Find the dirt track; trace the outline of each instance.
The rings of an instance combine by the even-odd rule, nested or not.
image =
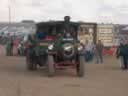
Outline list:
[[[105,64],[86,64],[86,73],[84,78],[78,78],[73,70],[70,70],[58,71],[55,77],[51,78],[47,77],[46,72],[42,69],[38,69],[38,70],[34,72],[30,72],[26,70],[25,63],[25,59],[22,57],[8,57],[1,55],[0,58],[0,96],[128,96],[128,71],[126,72],[120,70],[118,63],[114,57],[106,57],[105,62]]]

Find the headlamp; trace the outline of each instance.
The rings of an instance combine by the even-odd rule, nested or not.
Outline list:
[[[78,51],[79,51],[83,50],[83,46],[81,45],[78,46]]]
[[[50,44],[48,47],[49,50],[52,50],[53,48],[53,44]]]

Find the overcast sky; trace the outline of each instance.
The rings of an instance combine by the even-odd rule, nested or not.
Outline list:
[[[117,23],[123,23],[128,24],[128,0],[0,0],[0,21],[7,21],[9,20],[8,9],[9,3],[11,6],[11,17],[12,21],[20,21],[24,19],[28,19],[37,21],[48,20],[62,20],[64,15],[69,15],[73,18],[71,19],[76,21],[94,22],[103,22],[112,23],[110,22]],[[8,2],[11,1],[11,3]]]

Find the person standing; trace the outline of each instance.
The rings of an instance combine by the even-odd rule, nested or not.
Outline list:
[[[87,39],[85,46],[85,58],[86,62],[92,61],[93,57],[93,49],[94,47],[92,42],[89,42]]]
[[[90,60],[93,61],[94,53],[95,45],[92,41],[90,44],[90,52],[91,56]]]
[[[33,33],[28,35],[28,39],[27,42],[29,47],[27,49],[29,59],[30,57],[31,62],[37,63],[36,62],[36,60],[35,59],[38,53],[38,47],[36,46],[37,44],[37,39],[35,34]]]
[[[125,51],[126,51],[124,64],[124,69],[128,70],[128,41],[126,41],[125,47]]]
[[[128,41],[124,41],[124,45],[120,48],[120,56],[124,57],[123,58],[123,70],[127,70],[128,68]]]
[[[7,41],[6,46],[6,56],[11,56],[11,42],[9,41]]]
[[[12,56],[13,54],[13,41],[14,40],[10,39],[7,41],[6,48],[6,55],[8,56]]]
[[[100,41],[102,40],[98,40],[98,42],[95,47],[95,51],[96,61],[97,64],[101,63],[102,65],[103,61],[103,50],[104,46],[102,42]]]
[[[123,48],[123,44],[122,41],[118,47],[117,46],[116,55],[117,59],[119,59],[120,63],[120,67],[123,68],[123,57],[120,53],[122,46]]]

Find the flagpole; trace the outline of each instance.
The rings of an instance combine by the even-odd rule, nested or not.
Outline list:
[[[8,0],[8,4],[9,2],[8,7],[8,13],[9,19],[9,23],[11,23],[11,0]]]

